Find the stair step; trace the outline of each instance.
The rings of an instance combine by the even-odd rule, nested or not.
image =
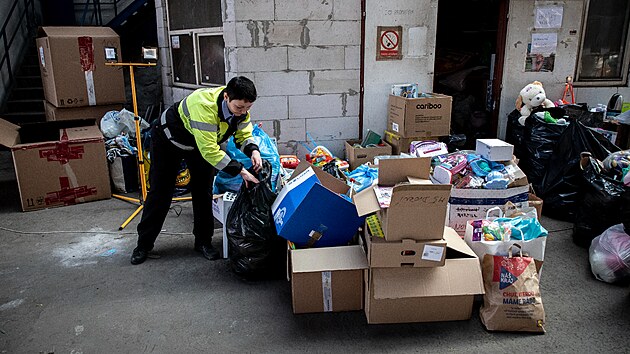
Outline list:
[[[15,76],[16,86],[21,87],[43,87],[41,76]]]
[[[41,74],[40,67],[38,66],[40,65],[24,64],[20,67],[18,76],[26,76],[30,77],[35,76],[40,76]]]
[[[0,114],[0,117],[14,124],[18,124],[19,125],[27,123],[44,122],[45,120],[45,112],[14,112],[12,113],[4,113]]]
[[[44,112],[44,101],[41,99],[12,99],[7,101],[6,112],[14,112],[33,111],[37,111]]]
[[[11,99],[19,100],[22,99],[37,99],[44,100],[44,92],[43,87],[17,87],[12,90]]]

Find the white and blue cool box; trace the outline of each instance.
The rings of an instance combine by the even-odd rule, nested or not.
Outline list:
[[[362,223],[352,202],[340,195],[340,182],[347,191],[347,186],[321,170],[309,167],[301,172],[299,166],[296,170],[297,175],[291,179],[281,191],[272,206],[274,221],[278,235],[295,243],[297,247],[325,247],[345,245],[351,240]]]

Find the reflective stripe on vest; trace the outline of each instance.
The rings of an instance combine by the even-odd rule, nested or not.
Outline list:
[[[245,140],[242,144],[240,149],[243,153],[244,152],[244,148],[249,144],[255,144],[256,142],[256,141],[253,137]]]
[[[231,158],[226,154],[214,167],[219,170],[223,170],[231,161]]]
[[[166,114],[167,110],[166,110],[162,113],[160,121],[162,126],[162,129],[165,135],[170,142],[177,147],[183,150],[190,151],[194,150],[194,147],[192,147],[179,143],[173,139],[172,135],[167,125],[166,124]]]

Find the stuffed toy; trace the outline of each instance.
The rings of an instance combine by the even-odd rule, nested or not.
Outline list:
[[[521,90],[516,102],[516,109],[520,111],[521,116],[518,120],[520,124],[525,125],[525,121],[529,116],[533,110],[539,107],[550,108],[555,106],[553,102],[546,98],[546,94],[543,88],[542,83],[538,81],[534,81],[533,83],[527,85]]]

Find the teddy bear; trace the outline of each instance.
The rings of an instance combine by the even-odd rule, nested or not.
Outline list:
[[[542,83],[538,81],[534,81],[533,83],[527,85],[521,90],[516,102],[516,109],[520,111],[521,116],[518,120],[521,125],[525,125],[525,121],[529,116],[533,110],[539,107],[550,108],[555,106],[553,102],[546,98],[546,94],[543,88]]]

